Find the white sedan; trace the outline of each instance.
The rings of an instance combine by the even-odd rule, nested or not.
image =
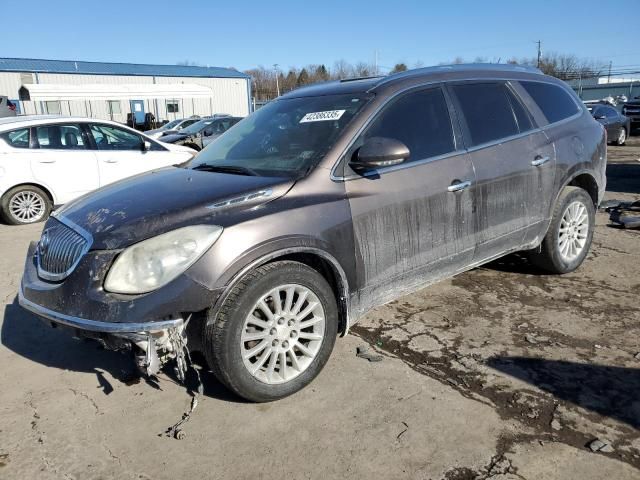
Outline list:
[[[147,171],[188,161],[197,153],[188,147],[161,143],[135,130],[114,122],[78,117],[44,116],[19,116],[0,119],[0,212],[4,220],[11,224],[26,224],[41,221],[47,218],[52,208],[98,188],[121,179]]]

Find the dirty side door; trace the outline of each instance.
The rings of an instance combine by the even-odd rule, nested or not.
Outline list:
[[[546,169],[551,167],[553,156],[553,145],[546,141],[544,134],[537,130],[530,115],[509,85],[501,81],[483,81],[479,82],[460,82],[449,86],[455,104],[460,116],[464,139],[474,166],[477,182],[474,192],[474,227],[477,237],[477,242],[474,263],[497,257],[506,252],[520,247],[524,244],[527,231],[533,223],[538,222],[541,211],[537,189],[537,174],[541,171],[534,164],[541,162],[540,168]]]
[[[358,148],[370,137],[383,137],[401,141],[409,148],[410,156],[401,164],[368,171],[345,169],[345,186],[352,214],[355,241],[359,299],[357,309],[363,311],[391,300],[420,286],[453,273],[471,261],[475,242],[472,224],[472,201],[469,187],[475,180],[470,158],[459,146],[451,115],[451,108],[442,87],[429,87],[405,93],[388,103],[376,116],[347,153],[346,161],[357,155]]]

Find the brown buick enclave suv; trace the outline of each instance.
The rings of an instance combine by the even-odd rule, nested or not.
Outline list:
[[[593,235],[595,210],[605,190],[606,145],[603,127],[596,122],[567,85],[532,68],[502,65],[463,65],[419,69],[385,77],[330,82],[297,90],[282,96],[237,124],[185,165],[160,169],[115,183],[64,206],[49,219],[38,242],[30,246],[19,295],[21,305],[47,320],[118,348],[127,346],[136,351],[140,367],[154,375],[165,361],[175,358],[183,370],[186,349],[202,351],[217,378],[240,396],[256,401],[270,401],[290,394],[309,384],[325,365],[337,337],[373,307],[512,252],[525,251],[534,264],[550,272],[563,273],[576,269],[586,257]]]

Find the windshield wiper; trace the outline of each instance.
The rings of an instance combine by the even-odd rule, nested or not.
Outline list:
[[[258,174],[253,170],[246,167],[230,165],[218,165],[204,164],[200,164],[193,167],[193,170],[198,170],[212,172],[228,173],[233,174],[252,176],[258,176]]]

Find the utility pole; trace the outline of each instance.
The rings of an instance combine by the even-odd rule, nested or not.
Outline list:
[[[608,76],[607,84],[608,83],[610,83],[611,78],[612,62],[611,60],[609,63]]]
[[[277,93],[277,97],[281,96],[280,95],[279,82],[279,69],[278,71],[279,64],[273,64],[274,69],[275,71],[276,85]]]
[[[375,74],[377,77],[378,73],[378,51],[377,48],[374,52],[374,58]]]
[[[537,43],[537,68],[540,68],[541,60],[541,41],[539,40],[535,43]]]

